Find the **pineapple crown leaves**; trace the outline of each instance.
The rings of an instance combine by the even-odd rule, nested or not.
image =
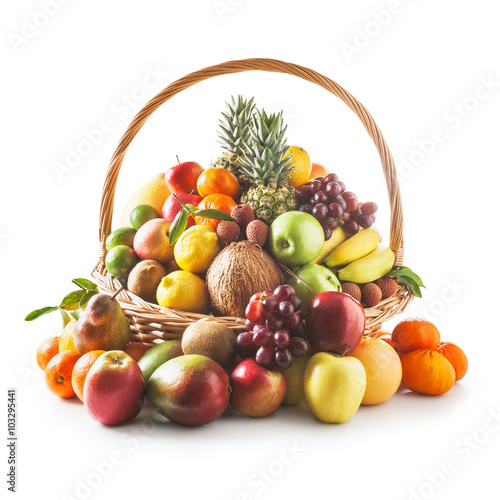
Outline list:
[[[250,136],[251,121],[254,111],[255,106],[253,97],[250,99],[244,99],[242,95],[238,95],[237,100],[231,95],[231,102],[226,102],[227,111],[222,113],[224,119],[219,119],[219,134],[218,132],[219,142],[223,148],[232,155],[239,156],[243,155],[245,142],[249,140]]]
[[[283,112],[275,113],[268,115],[263,109],[261,112],[257,111],[253,118],[252,127],[250,131],[250,140],[245,143],[245,155],[241,160],[241,168],[247,175],[265,183],[273,182],[280,183],[286,181],[289,177],[292,171],[293,163],[291,156],[285,157],[288,148],[285,138],[285,134],[287,127],[283,122]]]

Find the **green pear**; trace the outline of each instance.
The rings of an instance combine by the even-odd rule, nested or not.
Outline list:
[[[130,325],[120,305],[117,300],[105,294],[96,294],[90,300],[87,305],[85,310],[76,323],[73,335],[74,342],[77,349],[81,354],[94,350],[123,350],[130,337]]]
[[[318,352],[311,357],[307,364],[304,374],[304,390],[307,402],[313,414],[320,420],[327,423],[343,423],[349,420],[357,411],[363,398],[366,388],[366,374],[363,364],[356,358],[349,356],[340,356],[336,354],[324,352]]]
[[[302,356],[294,357],[293,361],[291,366],[283,371],[285,377],[287,382],[287,391],[283,403],[286,405],[298,405],[303,404],[306,400],[303,384],[305,368],[313,353],[309,352]]]

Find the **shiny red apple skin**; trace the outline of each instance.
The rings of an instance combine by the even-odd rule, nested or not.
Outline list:
[[[179,211],[181,210],[182,206],[176,199],[173,195],[170,195],[165,202],[161,213],[161,217],[166,220],[173,222]],[[180,193],[174,193],[184,205],[189,204],[196,206],[203,200],[202,196],[178,192]],[[195,223],[194,219],[191,215],[188,219],[186,228],[192,227]]]
[[[144,397],[144,381],[141,369],[136,361],[126,353],[118,350],[103,353],[92,366],[85,380],[84,389],[84,397],[85,405],[92,418],[105,425],[117,425],[129,421],[138,415],[143,405]]]
[[[287,388],[287,383],[284,374],[279,371],[269,370],[257,364],[255,360],[251,358],[247,358],[240,363],[234,370],[230,377],[231,393],[230,403],[236,409],[245,415],[253,417],[261,417],[266,416],[274,412],[282,403],[286,394]]]
[[[365,330],[366,318],[364,309],[360,302],[344,292],[329,291],[318,294],[311,302],[306,315],[307,336],[313,353],[320,352],[331,352],[343,355],[349,355],[359,343]]]
[[[167,186],[171,193],[180,193],[197,194],[197,190],[196,186],[198,178],[203,171],[202,167],[199,163],[188,161],[190,162],[184,162],[169,168],[165,174],[165,179]]]

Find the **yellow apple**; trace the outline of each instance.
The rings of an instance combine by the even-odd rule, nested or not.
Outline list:
[[[320,420],[327,423],[343,423],[349,420],[356,412],[360,405],[366,389],[366,373],[362,363],[356,358],[349,356],[340,356],[336,354],[324,352],[318,352],[311,357],[306,366],[304,377],[304,390],[307,402],[313,414]]]
[[[307,364],[312,355],[313,354],[309,352],[302,356],[294,357],[293,361],[291,366],[283,371],[285,377],[287,382],[287,391],[283,403],[286,405],[298,405],[303,404],[306,400],[303,381],[304,379],[304,372]]]

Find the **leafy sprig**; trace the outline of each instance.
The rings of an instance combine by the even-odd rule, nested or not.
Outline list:
[[[386,275],[392,278],[396,278],[403,282],[407,285],[415,296],[421,298],[422,296],[421,288],[426,288],[422,281],[420,277],[409,268],[405,266],[393,266],[390,272]]]
[[[98,293],[98,288],[96,284],[89,280],[81,278],[71,280],[81,289],[70,292],[66,295],[58,306],[48,306],[33,311],[26,316],[25,321],[32,321],[44,315],[58,310],[65,311],[71,311],[71,315],[76,319],[78,319],[80,315],[80,311],[83,310],[91,298]]]
[[[169,244],[172,245],[178,240],[181,235],[186,229],[189,216],[194,216],[219,220],[235,221],[235,219],[223,211],[214,209],[207,209],[201,210],[197,207],[191,204],[185,204],[181,202],[174,192],[173,197],[183,206],[176,216],[170,228],[169,235]]]

